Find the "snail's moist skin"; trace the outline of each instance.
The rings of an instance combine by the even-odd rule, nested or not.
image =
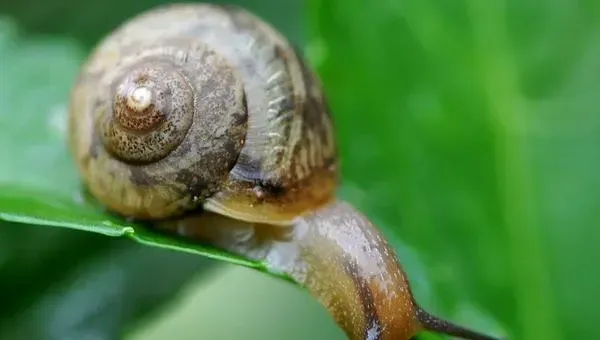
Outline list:
[[[83,67],[72,93],[70,115],[71,145],[84,181],[92,193],[112,210],[136,219],[151,219],[171,217],[199,207],[247,221],[289,224],[295,216],[309,211],[332,199],[337,179],[336,149],[331,118],[318,79],[294,48],[274,29],[249,12],[237,8],[203,4],[180,4],[160,7],[137,16],[122,25],[100,42]],[[123,87],[134,90],[144,78],[153,101],[146,115],[133,114],[131,97],[123,98]]]
[[[297,217],[289,227],[246,222],[210,212],[201,212],[182,219],[161,222],[154,224],[157,229],[189,239],[208,243],[233,253],[265,263],[273,271],[285,274],[304,287],[325,307],[350,340],[409,340],[421,331],[426,330],[472,340],[500,340],[495,337],[476,332],[435,316],[422,309],[414,299],[406,276],[394,251],[377,228],[362,214],[347,202],[334,200],[310,213]]]
[[[158,223],[158,228],[192,239],[210,243],[231,252],[253,259],[266,262],[271,270],[286,274],[305,287],[319,300],[351,340],[407,340],[422,328],[415,316],[417,306],[412,298],[408,282],[392,248],[388,245],[382,235],[364,216],[347,202],[334,201],[312,213],[296,218],[290,228],[245,222],[208,212],[177,221]]]

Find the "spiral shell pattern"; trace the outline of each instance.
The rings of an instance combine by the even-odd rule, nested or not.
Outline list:
[[[222,57],[208,46],[195,39],[174,37],[157,43],[143,35],[126,43],[117,41],[120,35],[112,35],[100,45],[84,67],[72,96],[70,115],[71,142],[82,174],[91,192],[115,210],[129,216],[144,219],[170,217],[192,209],[217,190],[235,164],[245,140],[247,116],[245,96],[242,83],[232,66]]]

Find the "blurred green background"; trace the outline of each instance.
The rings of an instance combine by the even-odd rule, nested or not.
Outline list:
[[[597,99],[600,88],[600,1],[371,0],[240,0],[227,2],[245,6],[277,27],[306,53],[322,78],[337,124],[344,178],[340,195],[358,206],[384,230],[406,267],[418,300],[434,313],[487,332],[507,335],[512,339],[600,339],[598,298],[600,245],[600,118]],[[198,339],[344,339],[324,310],[303,290],[255,271],[179,252],[156,249],[127,240],[65,229],[7,223],[0,225],[0,339]],[[117,25],[138,12],[168,1],[0,0],[0,217],[15,206],[48,212],[50,199],[27,191],[41,188],[63,194],[78,186],[64,146],[64,112],[69,89],[78,67],[94,44]],[[68,210],[53,202],[55,211]]]

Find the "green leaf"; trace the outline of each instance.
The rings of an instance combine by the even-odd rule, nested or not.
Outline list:
[[[118,339],[131,328],[155,314],[169,302],[174,303],[180,298],[180,291],[192,278],[210,273],[215,263],[204,258],[179,252],[167,252],[151,247],[146,247],[124,239],[104,237],[93,233],[75,232],[59,228],[43,228],[21,224],[0,224],[0,302],[0,338],[15,340],[44,339]],[[157,273],[161,273],[160,280],[156,280]]]
[[[360,2],[313,0],[310,11],[315,18],[310,52],[320,71],[337,121],[345,180],[363,189],[354,199],[359,207],[381,219],[389,237],[399,236],[422,255],[435,290],[436,304],[430,306],[446,317],[477,323],[477,317],[461,304],[465,301],[476,302],[480,310],[487,310],[512,339],[595,339],[600,337],[595,321],[600,312],[594,299],[600,278],[595,262],[600,256],[600,208],[600,152],[600,118],[597,99],[600,86],[600,7],[597,1],[482,1],[478,0],[448,1],[422,0]]]

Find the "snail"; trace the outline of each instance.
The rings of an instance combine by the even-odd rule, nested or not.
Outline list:
[[[267,263],[271,270],[285,274],[306,288],[327,310],[350,340],[406,340],[425,330],[471,339],[495,339],[433,316],[420,307],[413,297],[407,278],[395,253],[382,234],[361,212],[334,194],[340,178],[333,120],[319,79],[298,50],[276,29],[248,10],[238,7],[202,3],[164,5],[147,10],[123,23],[98,43],[82,66],[71,92],[68,123],[69,147],[85,188],[111,212],[139,221],[150,221],[153,227],[173,235],[211,244],[232,253]]]

